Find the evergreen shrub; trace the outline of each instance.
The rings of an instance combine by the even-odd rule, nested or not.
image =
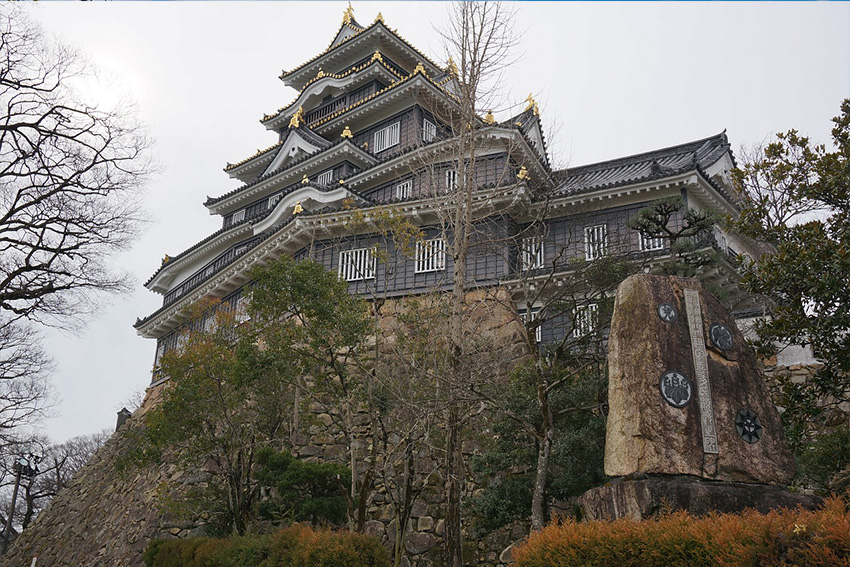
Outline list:
[[[514,550],[515,567],[705,567],[721,565],[725,567],[772,567],[796,565],[811,567],[850,567],[850,512],[847,501],[834,497],[827,500],[823,508],[816,511],[785,509],[764,514],[749,510],[739,514],[714,514],[698,518],[679,512],[644,521],[631,520],[578,522],[570,520],[551,526],[531,535],[526,542]]]
[[[269,535],[233,537],[220,539],[194,538],[175,540],[153,540],[144,553],[145,567],[390,567],[389,555],[378,540],[370,536],[341,531],[317,530],[301,525],[293,525]]]

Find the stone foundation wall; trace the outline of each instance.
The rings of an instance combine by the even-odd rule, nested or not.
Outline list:
[[[112,437],[12,545],[8,554],[0,559],[0,566],[29,567],[34,555],[38,555],[38,566],[78,566],[141,567],[143,551],[151,539],[200,535],[202,530],[195,525],[172,517],[163,505],[163,491],[173,500],[196,483],[203,482],[203,474],[185,474],[169,463],[143,469],[129,469],[119,476],[115,462],[128,443],[119,432]],[[413,505],[404,547],[406,553],[401,567],[429,567],[441,564],[444,529],[442,490],[442,476],[436,474]],[[333,408],[315,403],[307,407],[294,453],[304,459],[335,462],[346,465],[346,449],[341,436],[331,427]],[[517,524],[493,532],[477,540],[468,537],[464,545],[465,564],[485,567],[505,567],[510,559],[511,545],[528,535],[528,525]],[[526,355],[516,337],[521,327],[509,310],[504,308],[484,309],[484,298],[477,298],[478,304],[472,318],[487,319],[485,332],[489,339],[502,346],[504,366],[509,369]],[[386,492],[379,479],[369,502],[365,531],[381,540],[388,549],[392,551],[397,535],[397,519]],[[134,427],[146,412],[159,401],[163,385],[149,390],[144,403],[123,427]],[[361,413],[358,427],[360,448],[366,447],[371,439],[367,414]],[[384,305],[380,327],[385,331],[391,328],[399,305]],[[439,454],[418,454],[419,466],[434,466]],[[485,414],[473,426],[478,431],[487,431]],[[469,481],[466,492],[470,496],[478,487]],[[473,448],[470,443],[463,448],[471,452]]]

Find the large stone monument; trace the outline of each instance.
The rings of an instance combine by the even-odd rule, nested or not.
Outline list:
[[[793,478],[794,464],[782,430],[780,419],[759,371],[756,359],[727,310],[696,279],[639,274],[626,279],[617,290],[609,343],[609,409],[605,454],[605,472],[615,480],[582,496],[579,503],[590,518],[648,517],[660,508],[687,509],[697,513],[738,511],[748,506],[765,511],[779,506],[816,505],[817,498],[790,494],[782,488]]]

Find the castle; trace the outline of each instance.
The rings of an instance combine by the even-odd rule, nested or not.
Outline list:
[[[317,260],[349,282],[352,293],[395,298],[451,286],[452,258],[447,252],[447,239],[453,238],[441,215],[447,197],[458,185],[458,157],[453,145],[460,127],[458,68],[454,62],[436,63],[387,26],[380,13],[368,27],[357,23],[350,8],[327,49],[279,77],[299,94],[288,104],[262,118],[261,123],[278,135],[278,143],[224,168],[241,186],[204,203],[210,213],[221,217],[221,228],[174,257],[166,256],[145,287],[163,295],[163,307],[134,324],[139,335],[157,340],[153,385],[164,378],[155,370],[161,355],[185,341],[188,308],[203,297],[213,297],[238,310],[249,267],[284,255]],[[559,170],[550,166],[537,102],[529,95],[522,112],[498,122],[490,111],[465,125],[476,133],[473,172],[475,215],[502,244],[479,247],[469,258],[466,277],[472,287],[510,285],[522,276],[569,270],[573,259],[593,260],[608,254],[665,257],[669,243],[661,238],[647,238],[625,226],[626,221],[654,199],[680,195],[689,208],[733,215],[735,209],[729,174],[735,163],[725,133],[675,146],[593,164]],[[407,255],[391,242],[380,260],[374,250],[380,239],[373,218],[389,210],[420,227],[424,237]],[[745,243],[718,228],[710,244],[723,254],[713,276],[727,283],[734,280],[734,256],[747,251]],[[549,321],[537,327],[538,340],[545,341],[577,330]],[[595,312],[592,303],[573,326],[589,324]],[[351,219],[366,219],[353,229]],[[672,222],[681,223],[681,213]]]

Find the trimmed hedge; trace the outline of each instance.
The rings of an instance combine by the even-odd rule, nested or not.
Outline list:
[[[712,515],[696,518],[684,512],[678,512],[653,520],[638,521],[622,520],[611,522],[566,522],[548,527],[530,536],[526,542],[514,550],[515,567],[698,567],[704,566],[745,567],[801,566],[812,567],[850,567],[850,513],[847,502],[834,496],[818,511],[782,509],[765,515],[750,510],[740,514]]]
[[[267,535],[234,537],[224,539],[196,538],[152,541],[144,553],[144,562],[147,567],[389,567],[390,563],[388,553],[376,538],[362,534],[316,530],[306,526],[295,525]]]

